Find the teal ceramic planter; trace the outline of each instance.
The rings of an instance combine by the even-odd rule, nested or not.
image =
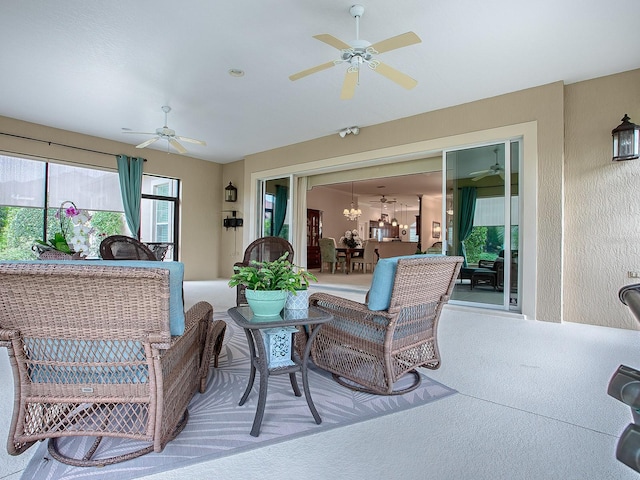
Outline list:
[[[246,289],[245,294],[249,305],[256,317],[271,317],[278,316],[283,309],[287,299],[287,291],[283,290],[267,291]]]

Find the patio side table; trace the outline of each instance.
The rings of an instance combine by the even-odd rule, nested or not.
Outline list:
[[[243,328],[249,345],[251,370],[247,387],[239,403],[241,407],[248,398],[254,384],[256,369],[260,374],[260,384],[258,402],[253,424],[250,434],[255,437],[259,436],[266,403],[268,380],[269,375],[277,375],[288,374],[295,396],[301,396],[296,377],[296,372],[301,371],[303,389],[308,406],[317,424],[322,421],[312,400],[308,384],[308,377],[307,366],[312,343],[320,328],[312,328],[301,359],[291,347],[291,337],[298,327],[321,325],[333,319],[333,315],[327,313],[315,307],[302,310],[283,310],[279,316],[273,317],[255,317],[249,306],[241,306],[228,309],[229,315],[239,326]],[[265,336],[272,337],[267,341],[276,343],[269,345],[269,353],[265,344]]]

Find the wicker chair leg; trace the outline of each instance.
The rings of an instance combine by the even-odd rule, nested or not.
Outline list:
[[[213,351],[214,361],[214,367],[217,368],[219,363],[219,356],[222,350],[224,337],[226,329],[226,324],[223,325],[215,339]]]
[[[100,459],[91,459],[104,437],[97,437],[91,447],[81,459],[67,456],[60,452],[57,443],[58,438],[50,438],[48,442],[48,451],[52,458],[62,463],[78,467],[101,467],[133,459],[154,451],[154,446],[152,445],[121,455]],[[184,428],[188,422],[189,414],[186,409],[183,417],[176,427],[169,440],[173,440]]]
[[[406,373],[414,375],[414,382],[408,387],[398,390],[393,390],[390,392],[385,392],[376,390],[363,386],[352,381],[345,379],[339,375],[334,373],[332,375],[333,379],[341,385],[353,390],[378,395],[401,395],[415,390],[421,383],[421,375],[414,369]]]

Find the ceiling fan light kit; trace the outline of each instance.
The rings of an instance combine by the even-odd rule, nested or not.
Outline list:
[[[292,82],[342,63],[349,63],[344,80],[340,98],[349,99],[353,97],[357,85],[359,85],[360,71],[363,65],[393,81],[404,88],[409,89],[414,88],[417,84],[416,80],[382,62],[375,58],[376,55],[407,46],[420,43],[421,39],[413,32],[408,32],[373,44],[359,37],[359,20],[364,12],[363,5],[355,4],[348,10],[356,22],[356,39],[348,43],[341,40],[329,34],[320,34],[312,37],[340,50],[340,58],[297,73],[289,77]]]
[[[171,110],[171,106],[162,106],[161,108],[165,115],[165,119],[164,126],[156,129],[154,133],[148,132],[134,132],[128,131],[122,132],[127,134],[148,135],[154,135],[154,137],[140,144],[136,145],[136,148],[142,149],[162,139],[167,141],[167,153],[169,153],[169,146],[172,146],[181,154],[189,153],[178,140],[185,142],[206,146],[206,142],[182,136],[176,135],[176,132],[172,129],[168,128],[167,116]]]

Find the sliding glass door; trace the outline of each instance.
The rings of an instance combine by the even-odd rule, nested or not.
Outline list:
[[[520,210],[519,194],[521,146],[520,140],[507,140],[502,142],[454,150],[445,151],[443,157],[443,217],[446,238],[443,247],[446,254],[464,256],[465,262],[452,297],[452,302],[520,312],[518,292],[520,274],[518,266],[518,241]]]

